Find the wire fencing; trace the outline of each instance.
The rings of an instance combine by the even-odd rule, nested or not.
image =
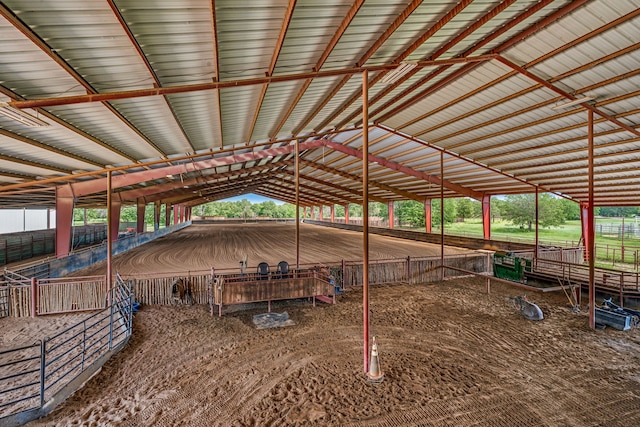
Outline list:
[[[83,320],[53,335],[39,340],[34,343],[16,348],[0,351],[0,425],[17,425],[44,416],[54,408],[56,403],[60,402],[76,390],[102,366],[111,355],[120,350],[131,336],[134,297],[131,285],[118,278],[116,286],[109,292],[109,306],[92,314]]]

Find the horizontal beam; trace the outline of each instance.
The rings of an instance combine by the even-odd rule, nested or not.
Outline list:
[[[191,92],[267,84],[327,77],[361,74],[365,70],[370,72],[389,71],[397,68],[398,64],[386,64],[377,66],[359,67],[274,76],[227,81],[215,81],[209,83],[142,89],[105,93],[68,96],[62,97],[12,101],[7,104],[17,108],[34,108],[97,102],[101,102],[142,97],[166,95]],[[417,68],[450,65],[462,63],[484,62],[496,58],[496,53],[473,57],[445,59],[441,60],[421,61],[417,63]]]
[[[465,196],[478,200],[482,200],[483,193],[479,192],[425,173],[386,159],[370,154],[368,156],[369,162],[378,164],[382,166],[431,183],[435,185],[442,185],[446,188],[459,194]],[[327,147],[345,154],[362,159],[362,152],[356,149],[336,143],[332,141],[325,140],[321,140]]]
[[[210,159],[163,167],[137,172],[133,172],[112,177],[112,188],[115,189],[137,184],[147,181],[165,178],[169,175],[177,175],[223,166],[250,161],[254,161],[285,154],[289,154],[295,150],[295,144],[290,144],[282,147],[274,148]],[[107,178],[94,179],[94,180],[71,183],[66,185],[71,187],[74,197],[79,197],[106,191],[107,187]],[[300,143],[300,150],[304,150],[319,147],[323,145],[323,140],[313,140]]]

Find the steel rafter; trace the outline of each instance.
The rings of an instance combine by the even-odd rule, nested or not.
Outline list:
[[[431,55],[427,59],[432,60],[440,57],[461,42],[467,37],[472,34],[510,6],[516,1],[514,0],[504,0],[461,32]],[[413,85],[391,100],[371,112],[371,117],[374,117],[382,112],[396,101],[406,96],[410,93],[416,90],[434,77],[450,67],[444,67],[440,70],[437,70],[429,76]],[[381,93],[375,97],[375,102],[380,100],[394,89],[409,79],[419,71],[414,69],[392,85],[390,85]],[[505,32],[502,28],[498,31]],[[474,49],[478,49],[475,45]]]
[[[115,0],[107,0],[107,2],[117,20],[120,23],[121,27],[126,34],[130,42],[135,49],[151,76],[156,86],[160,87],[162,84],[151,64],[147,58],[142,48],[136,39],[119,9],[115,3]],[[165,96],[163,99],[173,117],[185,140],[190,145],[192,152],[196,151],[185,131],[173,108]]]
[[[361,177],[354,174],[348,173],[335,168],[309,161],[303,160],[301,163],[305,166],[320,170],[330,174],[340,176],[354,182],[360,183]],[[390,192],[407,199],[418,201],[423,201],[424,198],[410,192],[395,188],[389,185],[370,179],[368,182],[370,187],[375,187],[385,191]]]
[[[60,66],[74,79],[85,88],[89,94],[98,94],[98,92],[72,67],[53,49],[28,26],[0,1],[0,14],[44,53],[48,55],[54,62]],[[162,156],[166,157],[164,153],[151,141],[147,138],[109,103],[103,101],[103,105],[108,109],[126,125]],[[112,147],[105,146],[115,153],[121,154]]]
[[[405,59],[457,15],[473,1],[471,0],[463,0],[455,6],[446,14],[433,26],[424,33],[399,55],[395,58],[393,62],[396,67]],[[346,101],[316,128],[317,129],[323,129],[344,111],[360,99],[362,95],[360,91],[354,91],[351,97]],[[355,119],[361,112],[355,111],[339,124],[335,128],[341,128]],[[381,80],[387,73],[381,72],[374,77],[369,83],[369,87],[371,87]],[[372,105],[379,97],[377,96],[370,100],[368,104]],[[386,94],[385,90],[381,91]]]
[[[461,195],[471,197],[480,201],[483,195],[483,194],[479,192],[469,189],[432,175],[427,174],[374,155],[370,154],[368,157],[370,162],[379,164],[384,167],[418,178],[436,185],[438,185],[442,182],[447,189],[458,193]],[[362,152],[358,150],[330,141],[324,141],[326,146],[333,149],[357,158],[362,158]]]
[[[287,8],[276,44],[269,67],[265,74],[267,76],[272,76],[279,56],[291,21],[297,0],[290,0]],[[262,85],[261,93],[257,102],[254,114],[245,139],[247,141],[251,141],[252,137],[260,112],[269,85],[266,83]]]
[[[213,51],[214,61],[214,70],[215,79],[219,81],[220,79],[219,53],[218,34],[217,22],[215,6],[215,0],[211,0],[210,9],[212,21],[212,29],[214,52]],[[224,147],[224,140],[222,116],[222,111],[220,95],[220,90],[215,90],[215,98],[218,115],[215,119],[217,120],[219,132],[218,136],[220,143],[220,148]]]
[[[363,66],[370,58],[395,32],[418,7],[422,4],[423,0],[413,0],[372,45],[364,55],[356,62],[356,66]],[[294,134],[301,132],[320,112],[329,102],[346,84],[350,80],[351,76],[345,76],[336,84],[316,107],[294,130]],[[322,128],[322,125],[318,127]]]

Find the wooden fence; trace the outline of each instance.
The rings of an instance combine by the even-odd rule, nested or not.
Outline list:
[[[38,314],[43,315],[103,309],[107,306],[107,295],[108,291],[105,276],[90,276],[84,277],[45,279],[39,280],[37,284],[38,294]]]
[[[107,289],[104,275],[90,277],[68,278],[42,280],[19,278],[0,283],[0,288],[7,296],[5,301],[10,316],[21,317],[37,314],[48,314],[105,308]],[[440,256],[428,257],[412,257],[371,261],[369,267],[369,285],[407,283],[412,284],[429,283],[471,274],[492,275],[492,252],[477,251],[469,254],[448,255],[444,259],[444,268]],[[191,282],[193,300],[195,304],[207,304],[211,302],[209,288],[213,275],[211,269],[160,274],[124,275],[123,279],[131,283],[137,302],[146,305],[168,305],[174,303],[172,288],[176,279],[185,279]],[[581,250],[541,250],[541,257],[533,262],[533,272],[544,273],[552,281],[560,280],[572,284],[587,284],[589,279],[588,266],[567,261],[581,258]],[[640,298],[640,286],[638,273],[609,269],[597,268],[595,279],[597,290],[620,296],[621,300],[628,296]],[[363,261],[343,261],[335,263],[320,265],[326,275],[337,285],[344,288],[362,286]],[[31,296],[35,284],[37,291],[37,313],[33,313]],[[229,276],[236,273],[235,269],[214,273]],[[0,293],[0,313],[2,301]],[[314,266],[304,266],[308,269]]]
[[[448,269],[442,269],[441,257],[436,256],[432,257],[409,257],[402,259],[378,260],[370,262],[369,269],[369,284],[382,284],[403,282],[411,284],[428,283],[464,275],[464,273]],[[444,265],[480,274],[489,273],[491,268],[490,253],[475,253],[471,254],[445,256]],[[344,263],[343,279],[344,286],[362,286],[363,266],[361,261]]]
[[[89,277],[64,278],[37,280],[33,279],[12,280],[0,282],[0,288],[6,297],[6,304],[8,309],[6,315],[13,317],[26,317],[40,315],[96,310],[103,309],[107,303],[107,291],[105,276],[91,276]],[[35,291],[35,300],[31,298]]]

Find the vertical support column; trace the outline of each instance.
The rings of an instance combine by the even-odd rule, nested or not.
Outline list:
[[[306,205],[303,209],[303,218],[306,219],[307,217],[307,207]]]
[[[331,223],[334,223],[335,221],[335,205],[331,204],[333,205],[330,205],[330,219]]]
[[[344,206],[345,216],[345,224],[348,224],[349,222],[349,204],[347,204]]]
[[[588,176],[589,180],[588,191],[587,222],[587,232],[585,236],[585,242],[588,242],[589,264],[589,327],[595,330],[595,260],[596,256],[595,251],[595,233],[594,210],[594,118],[594,114],[592,109],[588,109]]]
[[[171,224],[171,213],[172,209],[170,204],[166,202],[165,207],[165,227],[169,227]]]
[[[160,201],[156,201],[155,203],[154,201],[154,231],[155,231],[159,230],[161,207]]]
[[[173,208],[173,224],[176,225],[179,223],[179,205],[174,205]]]
[[[48,207],[46,210],[46,228],[49,229],[51,228],[51,221],[50,214],[51,216],[51,211]]]
[[[112,198],[108,207],[108,212],[110,212],[110,221],[108,218],[108,221],[111,227],[110,234],[112,241],[116,241],[118,238],[119,226],[120,216],[121,204],[120,200],[114,200]]]
[[[107,259],[106,280],[108,304],[111,305],[111,300],[112,292],[111,294],[112,282],[112,254],[114,229],[114,221],[116,225],[115,230],[115,235],[117,239],[119,219],[120,202],[117,203],[117,213],[115,222],[113,216],[114,212],[112,196],[112,171],[108,169],[107,174],[107,221]]]
[[[144,198],[141,197],[137,199],[137,213],[136,232],[138,233],[144,233],[144,225],[146,204]]]
[[[388,228],[393,230],[394,226],[394,202],[390,200],[387,204],[388,210],[388,223],[389,221]]]
[[[300,242],[300,193],[299,184],[300,168],[299,155],[300,157],[299,141],[297,138],[295,141],[295,156],[294,163],[295,171],[295,205],[296,219],[295,217],[296,225],[295,233],[296,255],[296,269],[299,269],[300,263],[300,248],[299,250]]]
[[[491,210],[490,206],[491,196],[489,195],[483,195],[482,200],[482,211],[483,233],[483,237],[486,241],[491,239]]]
[[[427,234],[432,233],[432,206],[431,199],[425,199],[424,203],[425,217],[425,228]]]
[[[538,257],[539,239],[539,188],[537,185],[535,188],[535,237],[534,258],[536,261]]]
[[[584,246],[585,254],[585,261],[589,262],[591,257],[590,248],[590,242],[589,238],[590,234],[588,231],[588,216],[589,208],[588,210],[589,202],[585,203],[580,203],[580,214],[582,234],[582,238]]]
[[[322,205],[320,205],[319,208],[319,220],[322,221],[323,221],[323,210],[324,206]]]
[[[363,238],[363,321],[364,336],[363,349],[364,372],[368,374],[369,364],[369,285],[368,277],[369,263],[368,206],[369,199],[368,188],[368,157],[369,153],[368,142],[368,123],[369,119],[368,114],[368,72],[366,69],[362,74],[363,121],[362,142],[362,167],[363,175],[362,179],[363,193],[362,216]]]
[[[444,264],[444,225],[445,221],[444,214],[444,153],[442,150],[440,153],[440,211],[440,216],[441,222],[440,226],[441,244],[441,275],[440,279],[444,280],[445,273]]]
[[[74,201],[74,198],[71,186],[69,184],[56,187],[56,241],[56,257],[61,258],[67,256],[70,251]]]

